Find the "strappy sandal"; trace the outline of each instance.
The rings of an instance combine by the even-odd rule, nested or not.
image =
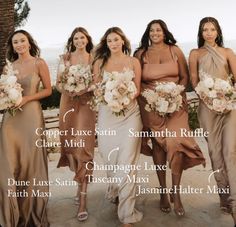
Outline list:
[[[82,222],[83,221],[87,220],[88,218],[88,212],[86,211],[81,211],[83,212],[79,212],[77,216],[77,219]],[[81,196],[84,195],[82,196],[86,196],[87,193],[85,192],[80,192]]]

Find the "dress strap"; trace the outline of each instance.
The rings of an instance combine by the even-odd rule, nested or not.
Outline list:
[[[134,70],[134,66],[132,61],[132,57],[129,57],[129,63],[130,69]]]
[[[148,51],[145,51],[145,52],[143,56],[143,64],[148,64],[149,60]]]
[[[177,62],[178,58],[176,54],[174,53],[172,45],[169,45],[169,49],[173,60],[175,62]]]
[[[34,67],[34,73],[38,74],[39,73],[37,65],[38,60],[39,62],[39,57],[37,57],[35,58]]]

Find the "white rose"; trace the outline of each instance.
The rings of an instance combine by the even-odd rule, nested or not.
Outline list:
[[[70,92],[73,92],[74,90],[74,86],[73,86],[66,84],[64,87],[64,89]]]
[[[133,77],[134,79],[134,75],[133,71],[129,70],[127,70],[123,73],[124,77],[124,80],[128,81],[132,81]]]
[[[108,104],[108,108],[109,107],[113,110],[111,111],[117,112],[121,112],[119,111],[123,109],[123,108],[121,104],[117,101],[115,100],[110,100],[112,101],[108,102],[107,106]]]
[[[231,90],[231,86],[227,81],[220,79],[216,79],[214,87],[216,90],[222,90],[227,92],[227,91]]]
[[[131,80],[128,84],[128,92],[135,93],[137,93],[137,89],[135,83],[132,81]]]
[[[85,67],[81,67],[79,70],[80,75],[82,75],[86,72],[86,68]]]
[[[85,89],[86,88],[84,84],[78,84],[75,88],[75,92],[79,92]]]
[[[158,107],[159,111],[159,112],[166,113],[168,109],[168,105],[169,105],[168,101],[166,101],[162,99],[162,100],[159,101],[159,109]]]
[[[149,104],[156,102],[158,98],[156,94],[153,90],[147,89],[149,90],[145,90],[142,94],[146,99]]]
[[[176,111],[177,110],[177,106],[176,103],[172,103],[169,107],[168,109],[168,113],[172,113]]]
[[[107,103],[111,102],[113,100],[113,96],[111,92],[105,92],[104,98]]]
[[[116,104],[114,103],[111,104],[113,105],[110,105],[111,110],[114,112],[119,113],[123,108],[124,107],[117,102]]]
[[[145,105],[145,109],[147,112],[151,112],[152,111],[150,107],[148,106],[150,105]]]
[[[121,95],[118,91],[117,89],[113,89],[111,92],[114,97],[119,98],[121,97]]]
[[[114,89],[117,85],[117,82],[115,81],[107,81],[105,86],[106,88],[106,89],[110,90]]]
[[[213,90],[208,93],[208,97],[212,98],[216,98],[217,96],[217,92],[214,90]]]
[[[128,106],[130,103],[130,99],[126,97],[125,97],[120,101],[126,106]]]
[[[226,109],[227,105],[226,101],[224,100],[214,99],[213,102],[213,108],[215,111],[222,112]]]
[[[114,80],[119,80],[120,78],[120,73],[116,71],[114,71],[113,73],[112,71],[111,78]]]
[[[212,78],[208,77],[204,80],[203,81],[203,85],[208,88],[213,88],[214,84],[214,80]]]
[[[21,94],[15,102],[15,104],[16,106],[20,104],[22,100],[22,97]]]
[[[169,82],[164,85],[164,90],[169,93],[174,89],[175,89],[176,85],[174,82]]]
[[[67,84],[74,84],[75,82],[75,78],[73,77],[68,77],[67,80]]]
[[[77,66],[73,65],[71,67],[70,65],[69,72],[69,73],[73,74],[73,75],[77,73]]]
[[[8,78],[7,76],[6,82],[7,84],[11,84],[11,85],[15,84],[17,80],[16,76],[9,76]]]
[[[20,96],[21,98],[21,93],[19,93],[19,91],[14,88],[11,88],[8,92],[9,99],[13,101],[14,102],[18,100],[19,98]]]

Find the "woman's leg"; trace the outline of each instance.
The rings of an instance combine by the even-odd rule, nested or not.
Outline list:
[[[184,154],[180,152],[179,152],[174,155],[171,165],[172,166],[174,167],[174,172],[176,173],[172,173],[172,186],[174,190],[174,191],[171,195],[171,202],[175,203],[174,204],[174,210],[177,216],[183,216],[185,213],[181,200],[180,195],[180,191],[179,191],[181,179],[183,168],[183,156]],[[172,170],[173,172],[173,169]]]
[[[166,153],[157,143],[157,142],[153,140],[152,142],[153,144],[153,161],[155,165],[159,165],[161,166],[166,165],[166,159],[167,161]],[[160,196],[160,210],[166,213],[168,213],[171,211],[171,207],[169,202],[168,195],[165,193],[161,193]],[[159,180],[160,186],[163,189],[167,187],[166,180],[166,170],[157,170],[156,172]]]
[[[86,179],[81,183],[80,188],[79,204],[78,213],[78,217],[79,221],[84,221],[88,218],[87,207],[87,179]]]

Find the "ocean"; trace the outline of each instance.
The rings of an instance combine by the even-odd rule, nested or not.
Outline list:
[[[59,55],[63,54],[64,47],[62,46],[63,47],[47,48],[42,48],[41,51],[41,57],[44,58],[47,63],[49,67],[49,71],[50,71],[52,85],[54,85],[56,81],[57,68],[59,60]],[[189,42],[185,43],[181,43],[177,44],[182,50],[187,59],[192,48],[197,48],[197,43]],[[225,41],[225,47],[227,47],[233,49],[236,54],[236,40],[231,40],[229,41]],[[138,46],[138,44],[132,44],[131,47],[132,49],[132,51],[133,53]]]

